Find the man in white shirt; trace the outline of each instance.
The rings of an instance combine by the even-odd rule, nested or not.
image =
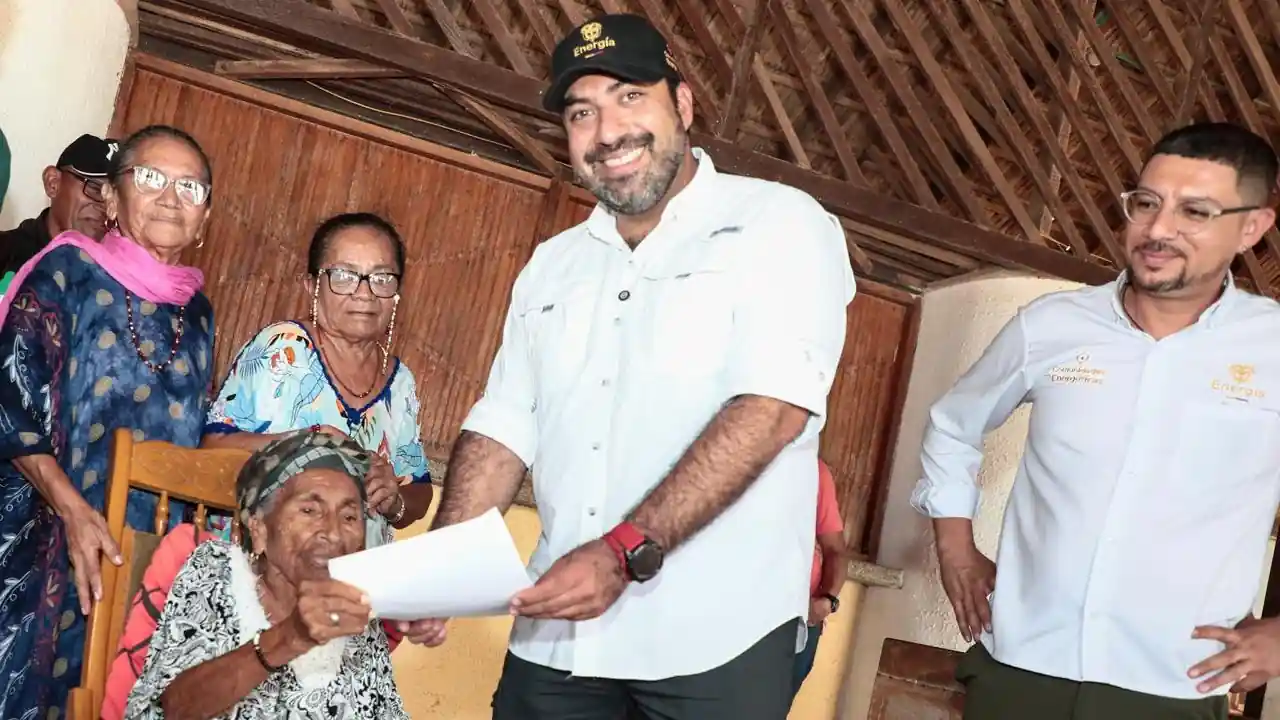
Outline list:
[[[563,116],[572,166],[599,203],[586,221],[541,244],[518,278],[485,394],[469,414],[452,455],[435,528],[472,518],[495,506],[506,511],[530,467],[543,534],[529,564],[537,583],[511,601],[516,624],[493,706],[495,720],[618,720],[631,702],[644,718],[784,720],[790,705],[793,661],[809,606],[806,588],[812,560],[818,438],[845,337],[846,311],[855,289],[843,230],[812,197],[785,185],[719,173],[706,153],[689,145],[694,102],[660,33],[638,15],[605,15],[573,30],[554,52],[546,108]]]
[[[1046,295],[1022,309],[954,388],[933,406],[923,446],[923,476],[912,497],[913,506],[933,519],[942,580],[965,640],[977,639],[956,673],[967,685],[965,717],[970,720],[1145,719],[1226,718],[1226,691],[1252,689],[1280,673],[1280,622],[1250,618],[1280,491],[1280,306],[1270,299],[1236,290],[1229,271],[1233,259],[1257,242],[1276,220],[1268,204],[1276,182],[1277,156],[1265,140],[1242,128],[1227,124],[1197,124],[1174,131],[1156,144],[1135,188],[1122,196],[1128,270],[1107,286]],[[980,495],[975,478],[982,461],[983,437],[1026,401],[1032,403],[1029,436],[1004,518],[997,566],[975,549],[971,523]]]

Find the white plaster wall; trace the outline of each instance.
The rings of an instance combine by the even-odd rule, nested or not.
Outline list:
[[[1047,293],[1079,287],[1076,283],[1004,273],[999,273],[929,290],[922,298],[920,329],[892,469],[878,563],[906,571],[902,589],[868,588],[858,617],[845,692],[842,717],[853,720],[865,719],[883,641],[887,637],[960,650],[964,647],[950,607],[937,576],[937,563],[929,521],[909,507],[910,493],[921,473],[919,453],[929,408],[981,354],[1000,329],[1023,305]],[[984,493],[973,527],[978,547],[994,559],[1005,504],[1016,474],[1027,429],[1027,408],[1023,408],[986,440],[986,457],[978,478]]]
[[[0,228],[8,229],[47,206],[40,179],[43,168],[54,163],[65,146],[84,132],[102,135],[108,130],[130,41],[130,27],[117,0],[0,0],[0,122],[12,150],[11,181],[0,214]]]

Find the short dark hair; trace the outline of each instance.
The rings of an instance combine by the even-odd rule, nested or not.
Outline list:
[[[1250,130],[1235,124],[1222,122],[1205,122],[1188,125],[1168,133],[1156,143],[1147,161],[1159,154],[1210,161],[1229,166],[1236,170],[1238,177],[1237,185],[1246,201],[1261,204],[1267,202],[1276,189],[1277,175],[1280,170],[1275,150],[1268,141]]]
[[[325,257],[328,253],[334,237],[344,230],[355,228],[368,228],[381,234],[391,242],[397,273],[404,273],[405,253],[403,241],[399,233],[392,223],[379,215],[369,212],[355,212],[335,215],[321,223],[312,236],[308,251],[307,273],[313,276],[318,275]]]
[[[135,165],[134,157],[140,146],[153,139],[162,138],[175,140],[188,146],[198,157],[201,163],[203,172],[203,179],[212,189],[213,183],[213,170],[209,158],[199,143],[186,131],[169,125],[156,124],[145,127],[129,135],[120,145],[111,162],[109,178],[114,186],[124,173]]]

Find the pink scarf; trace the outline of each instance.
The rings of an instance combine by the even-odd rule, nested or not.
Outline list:
[[[61,233],[17,271],[0,302],[0,328],[4,324],[9,308],[22,283],[42,258],[54,249],[66,245],[75,246],[88,255],[127,290],[145,300],[158,304],[186,304],[202,288],[204,280],[202,272],[194,267],[163,264],[134,242],[113,229],[99,242],[74,230]]]

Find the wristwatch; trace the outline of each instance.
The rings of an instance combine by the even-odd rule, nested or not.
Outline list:
[[[821,597],[829,600],[831,604],[831,614],[835,614],[839,608],[840,602],[838,597],[829,593],[825,593],[819,597]]]
[[[603,538],[618,556],[621,565],[628,579],[639,583],[643,583],[655,577],[663,565],[664,552],[660,546],[629,523],[624,522],[611,529]]]

